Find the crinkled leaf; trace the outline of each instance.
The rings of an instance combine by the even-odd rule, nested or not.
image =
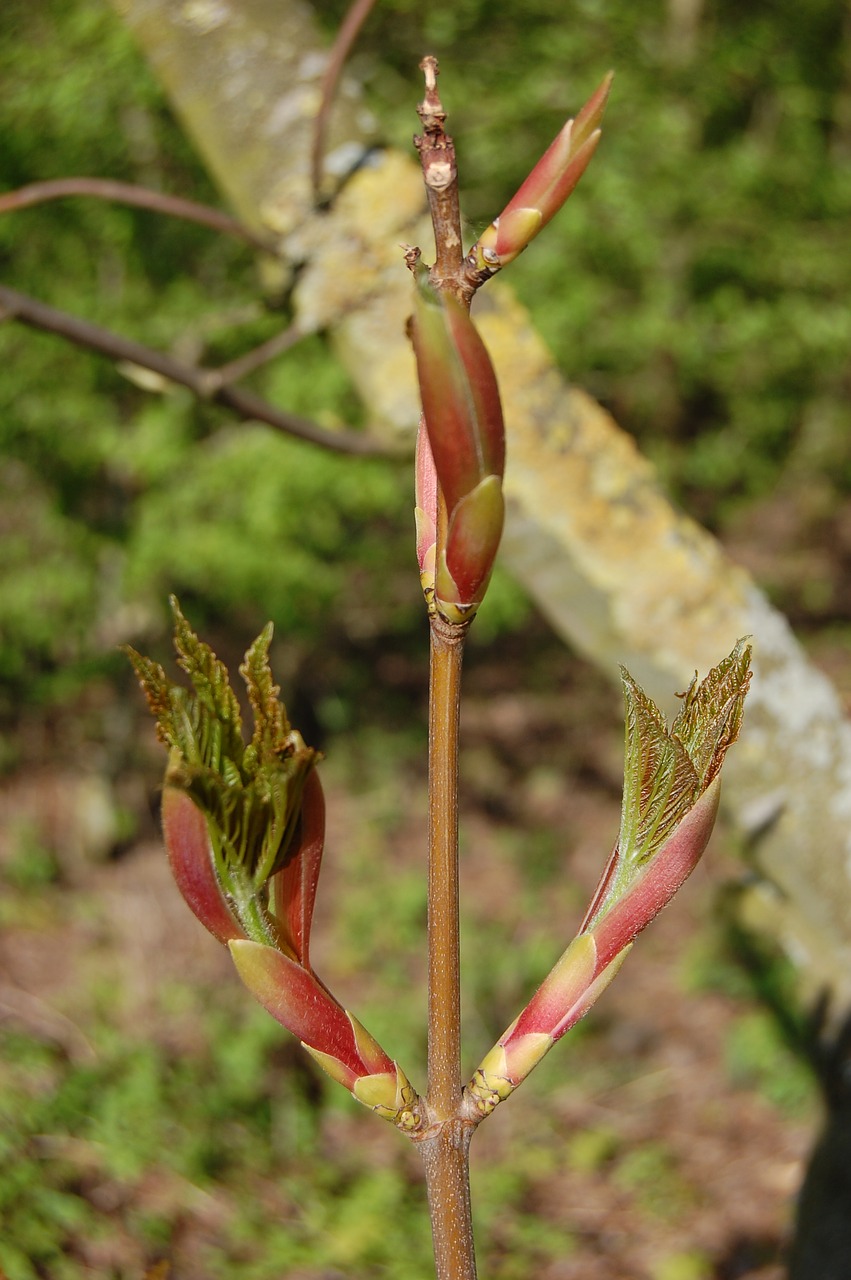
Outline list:
[[[740,640],[730,655],[709,672],[700,685],[695,681],[684,696],[684,705],[670,730],[662,713],[623,669],[622,673],[626,712],[624,786],[620,834],[614,853],[591,904],[584,927],[592,927],[631,887],[636,878],[657,854],[719,773],[727,749],[736,740],[742,721],[744,699],[750,679],[750,645]]]
[[[696,676],[683,698],[683,705],[672,726],[671,733],[682,742],[690,756],[705,789],[720,771],[726,749],[738,738],[743,716],[743,701],[751,676],[750,669],[751,647],[744,639],[738,641],[732,653],[708,673],[704,681],[698,684]]]
[[[240,768],[244,751],[241,717],[237,700],[231,687],[227,669],[210,648],[193,632],[173,595],[170,600],[175,625],[174,642],[179,664],[189,676],[194,688],[196,703],[192,720],[199,755],[203,763],[215,769],[224,769],[227,761]]]
[[[629,673],[621,669],[626,710],[624,788],[621,827],[618,845],[621,858],[628,863],[646,860],[660,846],[699,793],[700,779],[682,743],[671,735],[659,710],[630,677]]]
[[[285,709],[279,698],[280,688],[273,680],[268,655],[273,633],[273,625],[270,621],[247,651],[243,662],[239,669],[245,683],[254,719],[253,739],[245,751],[243,767],[249,777],[261,763],[287,750],[291,733]]]

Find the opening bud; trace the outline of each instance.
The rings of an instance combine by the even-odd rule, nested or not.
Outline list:
[[[626,711],[625,779],[619,840],[579,932],[523,1010],[486,1057],[466,1089],[475,1114],[485,1115],[515,1088],[551,1047],[586,1013],[612,980],[638,935],[674,895],[697,864],[708,843],[717,815],[721,768],[726,752],[738,736],[750,677],[751,647],[743,640],[700,684],[696,678],[683,696],[683,707],[669,730],[661,712],[624,671]]]

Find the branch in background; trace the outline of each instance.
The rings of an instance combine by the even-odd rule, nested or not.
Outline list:
[[[258,235],[231,217],[212,207],[162,193],[143,186],[105,179],[74,177],[34,183],[0,195],[0,214],[24,209],[39,203],[61,198],[85,196],[114,201],[194,222],[219,232],[240,238],[261,251],[273,253],[277,250],[272,238]]]
[[[374,6],[376,0],[354,0],[339,29],[329,53],[327,65],[320,86],[321,96],[320,105],[315,118],[311,154],[311,169],[313,193],[317,203],[321,203],[323,197],[322,186],[323,167],[328,125],[341,73],[351,49],[364,23]]]
[[[292,324],[263,343],[250,350],[245,354],[214,370],[204,371],[204,375],[211,390],[220,388],[226,385],[240,380],[277,356],[283,354],[308,335],[295,324]]]
[[[266,252],[276,251],[273,242],[258,235],[215,208],[158,192],[149,188],[110,180],[74,177],[30,184],[0,196],[0,214],[20,210],[42,202],[73,196],[87,196],[114,201],[191,221],[219,232],[241,238],[254,247]],[[224,385],[240,380],[276,356],[285,352],[305,335],[294,325],[246,354],[214,371],[204,371],[207,398]]]
[[[367,434],[331,431],[298,416],[279,410],[254,394],[221,383],[218,371],[209,371],[186,365],[167,355],[52,307],[17,291],[0,285],[0,318],[16,320],[31,327],[56,334],[81,347],[95,351],[115,361],[126,361],[155,373],[190,390],[199,398],[222,404],[245,418],[260,421],[284,433],[337,452],[362,455],[391,456],[391,451]]]

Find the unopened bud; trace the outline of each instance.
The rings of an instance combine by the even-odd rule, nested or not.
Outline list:
[[[600,137],[600,127],[613,77],[610,71],[575,118],[567,122],[503,211],[474,245],[466,259],[470,267],[485,278],[513,261],[558,211],[575,188],[592,158]]]
[[[427,600],[434,587],[434,607],[452,622],[463,622],[474,613],[485,592],[501,536],[503,520],[502,478],[505,464],[504,424],[495,373],[486,349],[468,313],[453,297],[437,293],[420,273],[412,331],[423,407],[425,434],[421,429],[417,455],[417,530],[418,560]],[[446,542],[442,550],[438,550],[439,492],[446,502]]]

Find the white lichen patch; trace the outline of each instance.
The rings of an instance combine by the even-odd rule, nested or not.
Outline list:
[[[179,8],[179,20],[181,24],[192,29],[202,35],[206,35],[224,25],[232,17],[230,7],[226,0],[186,0]]]

